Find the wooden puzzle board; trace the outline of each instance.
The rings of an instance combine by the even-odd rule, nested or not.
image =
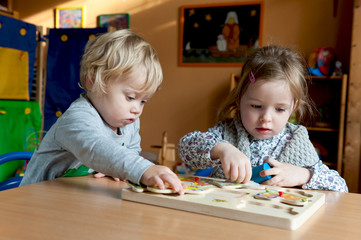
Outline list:
[[[293,193],[307,196],[308,202],[303,206],[298,206],[290,205],[273,200],[257,199],[253,197],[258,193],[266,191],[261,188],[250,188],[232,189],[216,188],[211,191],[201,195],[193,194],[186,194],[182,195],[174,194],[162,194],[150,192],[135,192],[130,189],[122,189],[122,199],[142,203],[182,210],[235,220],[293,230],[297,229],[313,215],[325,202],[325,194],[319,192],[294,189],[284,189],[278,188],[279,191],[285,191],[285,193]],[[264,188],[266,186],[260,185]]]

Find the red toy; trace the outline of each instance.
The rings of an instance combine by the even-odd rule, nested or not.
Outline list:
[[[314,49],[312,52],[308,60],[310,74],[317,76],[328,76],[332,74],[333,69],[330,69],[334,66],[335,56],[335,50],[331,47],[320,47],[322,48]]]

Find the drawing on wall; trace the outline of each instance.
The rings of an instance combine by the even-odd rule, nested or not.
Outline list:
[[[262,32],[263,2],[248,2],[246,3],[211,4],[203,5],[190,5],[181,7],[180,26],[180,40],[179,65],[186,66],[192,66],[196,65],[205,66],[215,65],[232,66],[237,66],[242,65],[248,55],[262,43]]]
[[[84,7],[62,7],[60,8],[56,8],[55,11],[55,27],[58,28],[83,28],[85,24],[84,23]]]
[[[107,27],[108,29],[108,31],[112,31],[116,30],[125,29],[129,28],[129,14],[127,13],[122,13],[118,14],[110,14],[102,15],[98,16],[98,27]]]

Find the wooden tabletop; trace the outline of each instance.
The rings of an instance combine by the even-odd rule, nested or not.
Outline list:
[[[136,240],[147,239],[179,239],[183,240],[194,239],[215,239],[219,240],[244,239],[308,239],[361,239],[361,194],[326,192],[326,202],[309,220],[298,229],[293,231],[237,221],[177,210],[121,200],[121,190],[127,184],[116,182],[108,178],[96,179],[91,176],[84,177],[62,178],[51,181],[39,183],[0,192],[0,239],[118,239]]]

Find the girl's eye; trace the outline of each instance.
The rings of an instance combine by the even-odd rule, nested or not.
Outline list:
[[[141,102],[142,104],[146,104],[147,102],[147,100],[142,100]]]
[[[127,96],[127,98],[129,101],[134,100],[135,100],[135,98],[130,96]]]
[[[286,110],[283,108],[276,108],[276,111],[280,112],[284,112]]]
[[[252,103],[251,107],[254,108],[261,108],[261,105],[253,105]]]

